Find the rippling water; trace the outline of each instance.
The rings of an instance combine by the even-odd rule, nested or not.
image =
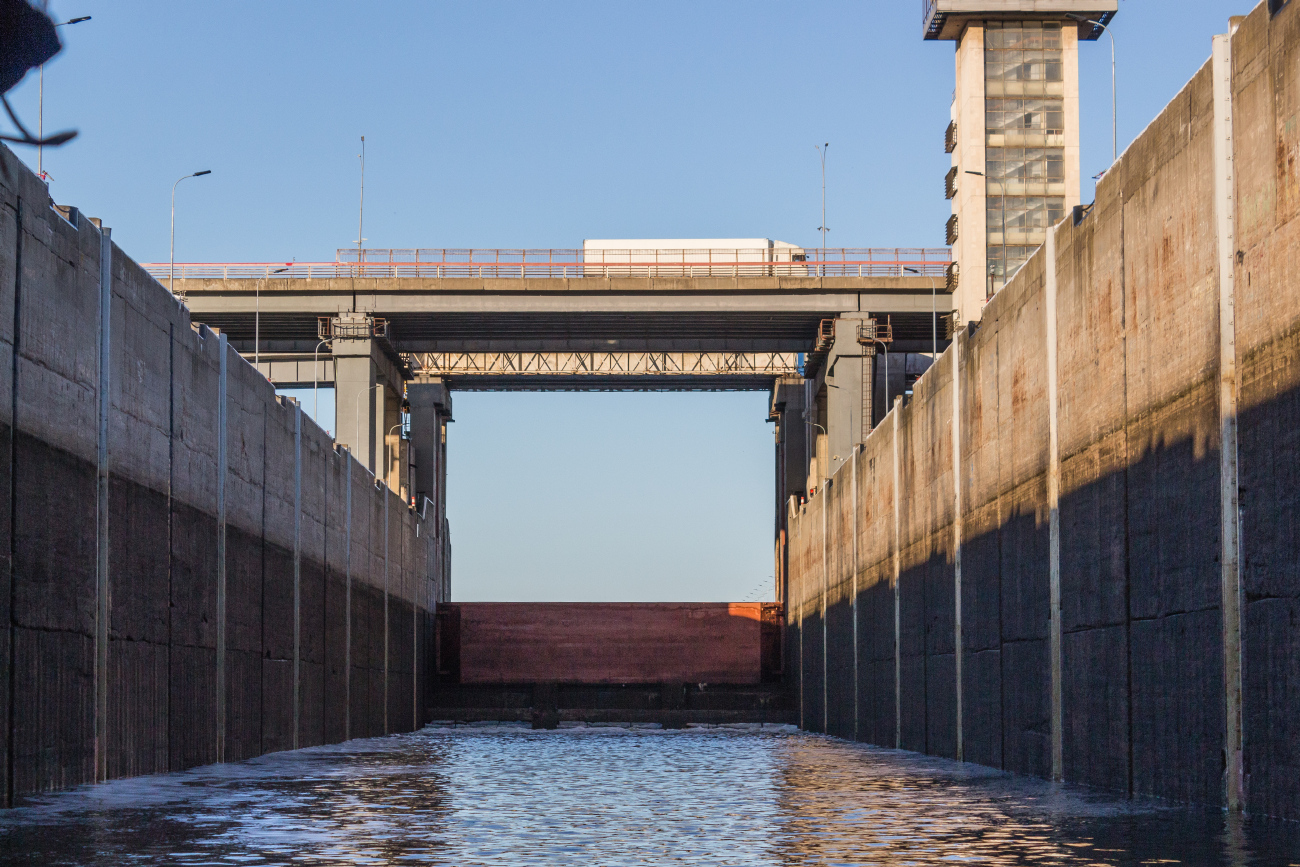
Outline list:
[[[698,865],[1039,864],[1061,865],[1272,864],[1300,866],[1300,826],[1292,822],[1228,822],[1221,813],[1137,801],[1011,776],[973,766],[852,744],[782,728],[695,728],[684,731],[599,727],[537,732],[509,725],[441,729],[267,756],[253,761],[86,787],[41,798],[0,816],[0,862],[44,865],[199,864]]]

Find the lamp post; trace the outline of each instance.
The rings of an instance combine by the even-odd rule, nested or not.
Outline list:
[[[929,277],[932,288],[932,325],[933,357],[937,362],[937,288],[933,276]],[[905,271],[921,276],[921,272],[917,269],[909,267],[903,267]]]
[[[826,439],[827,450],[829,451],[830,443],[828,430],[818,423],[808,422],[810,426],[820,429],[823,435]],[[827,480],[829,480],[829,475],[826,476]]]
[[[42,63],[39,68],[38,124],[38,140],[42,143],[38,144],[38,175],[43,181],[47,180],[46,175],[43,170],[43,143],[44,139],[43,130],[43,76],[44,64]],[[56,27],[66,26],[91,20],[91,16],[84,16],[71,19],[54,25]]]
[[[370,391],[383,387],[384,383],[377,383],[362,391],[357,395],[356,408],[356,434],[359,439],[361,434],[360,425],[360,411],[362,399],[368,395]],[[369,434],[373,433],[373,426],[367,433]],[[336,394],[336,414],[337,412],[337,392]]]
[[[829,144],[828,142],[821,146],[815,146],[820,155],[822,180],[822,225],[817,228],[822,235],[822,252],[819,270],[819,276],[825,276],[826,266],[826,233],[830,230],[826,225],[826,196],[825,163]]]
[[[261,280],[256,280],[255,285],[255,343],[254,347],[255,367],[256,368],[260,359],[260,292]],[[269,275],[279,274],[289,270],[291,264],[286,264],[284,267],[270,271]]]
[[[169,290],[174,296],[174,247],[175,199],[176,189],[180,182],[191,177],[198,177],[211,174],[211,170],[203,170],[186,175],[180,178],[174,183],[171,198],[171,219],[169,273]]]
[[[1112,144],[1113,148],[1112,157],[1112,166],[1117,160],[1117,108],[1116,95],[1117,87],[1116,64],[1116,53],[1115,40],[1113,34],[1105,24],[1096,20],[1089,19],[1085,16],[1074,14],[1067,16],[1079,22],[1090,24],[1101,28],[1110,39],[1112,51]]]
[[[319,424],[318,409],[318,353],[321,346],[331,342],[328,340],[322,340],[316,346],[314,351],[313,366],[313,398],[314,402],[313,417]]]
[[[1006,182],[1004,177],[1001,182],[1002,186],[1000,198],[1001,202],[1001,226],[1002,252],[1001,256],[1002,268],[1002,285],[1005,285],[1007,278],[1007,251],[1008,245],[1006,217]],[[988,190],[988,177],[982,172],[966,170],[965,174],[978,176],[985,179],[985,197],[987,200]],[[988,297],[992,297],[991,291]]]
[[[393,431],[403,427],[403,423],[400,422],[390,428],[385,435],[384,442],[384,484],[391,492],[392,488],[388,481],[389,471],[389,456],[388,451],[387,438]],[[399,495],[400,493],[401,475],[399,470]],[[397,452],[400,461],[400,447]]]

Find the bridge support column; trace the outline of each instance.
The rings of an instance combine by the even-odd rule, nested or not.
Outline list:
[[[440,527],[445,511],[446,471],[446,424],[452,420],[452,404],[450,392],[441,379],[429,379],[428,381],[412,382],[407,387],[410,410],[410,442],[414,457],[413,487],[417,510],[422,508],[426,497],[431,500],[437,516],[436,526]]]
[[[826,472],[833,474],[841,465],[849,460],[854,445],[864,440],[871,428],[870,420],[863,420],[863,363],[870,360],[863,358],[864,352],[857,339],[859,326],[867,318],[867,314],[845,314],[837,321],[834,345],[827,360],[826,377],[826,427],[831,460]]]
[[[834,342],[812,386],[814,412],[809,415],[809,422],[819,424],[822,430],[809,426],[821,447],[817,449],[812,461],[816,466],[810,468],[810,474],[820,488],[821,481],[835,473],[839,466],[849,460],[853,447],[864,440],[872,428],[872,397],[871,390],[874,374],[873,360],[858,340],[859,329],[870,316],[865,313],[846,313],[837,318]]]
[[[790,498],[794,497],[798,503],[808,493],[804,488],[807,471],[807,425],[805,419],[805,382],[802,376],[784,376],[774,382],[769,407],[769,421],[775,422],[775,473],[776,477],[775,528],[775,559],[776,601],[785,603],[787,596],[788,556],[785,543],[789,537],[787,522]]]
[[[335,338],[332,351],[336,362],[336,413],[335,426],[337,442],[347,445],[355,458],[379,478],[386,480],[391,488],[406,497],[409,493],[409,460],[404,440],[400,438],[401,406],[404,396],[404,373],[399,360],[390,357],[377,339]]]

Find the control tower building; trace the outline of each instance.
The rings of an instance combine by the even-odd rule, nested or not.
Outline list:
[[[953,161],[944,186],[953,206],[946,233],[955,264],[951,282],[958,323],[980,320],[983,306],[1045,240],[1047,230],[1080,202],[1078,41],[1097,39],[1116,12],[1119,0],[923,0],[924,39],[956,41],[956,86],[945,146]]]

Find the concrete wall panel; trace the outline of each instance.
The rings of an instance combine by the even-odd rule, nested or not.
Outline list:
[[[1024,773],[1050,776],[1058,737],[1064,779],[1210,806],[1223,804],[1232,643],[1225,637],[1221,428],[1232,404],[1221,402],[1221,329],[1235,344],[1241,551],[1244,767],[1248,810],[1300,819],[1300,728],[1294,724],[1300,685],[1300,327],[1300,287],[1293,264],[1300,252],[1300,9],[1287,3],[1274,15],[1261,4],[1232,35],[1232,195],[1216,202],[1214,83],[1208,63],[1105,175],[1091,210],[1054,228],[1054,260],[1041,249],[985,309],[983,320],[956,342],[960,349],[961,599],[952,599],[951,424],[950,364],[938,364],[921,378],[899,422],[900,514],[880,495],[892,481],[894,418],[888,416],[863,445],[860,493],[858,628],[864,639],[858,680],[860,737],[893,746],[892,692],[900,690],[902,746],[939,754],[951,751],[958,710],[944,682],[955,678],[956,603],[961,603],[961,726],[965,759]],[[813,602],[821,567],[820,492],[790,524],[792,601]],[[821,667],[805,613],[800,694],[814,697]],[[1230,274],[1220,274],[1216,214],[1232,206],[1236,233]],[[897,680],[893,647],[895,526],[902,540]],[[839,618],[830,620],[827,643],[837,648],[851,639]],[[1232,291],[1233,330],[1220,321],[1221,292]],[[1055,318],[1055,380],[1048,362],[1048,316]],[[1059,524],[1050,498],[1059,465]],[[1052,713],[1054,690],[1061,695],[1059,728]],[[1052,597],[1059,591],[1060,619],[1053,621]]]
[[[1238,255],[1235,273],[1237,343],[1241,381],[1239,451],[1241,458],[1242,570],[1245,589],[1244,736],[1249,808],[1260,814],[1300,817],[1300,728],[1295,710],[1300,704],[1300,529],[1297,505],[1300,477],[1295,456],[1300,448],[1300,304],[1296,303],[1294,263],[1300,254],[1300,113],[1300,16],[1292,3],[1271,18],[1257,13],[1248,17],[1233,38]]]
[[[421,723],[415,657],[444,577],[429,570],[445,561],[446,538],[345,457],[310,420],[303,426],[301,513],[295,511],[294,406],[276,398],[272,386],[227,346],[223,429],[221,338],[206,328],[193,329],[186,308],[114,246],[111,251],[106,569],[99,584],[97,510],[101,230],[74,209],[52,209],[44,185],[0,147],[0,471],[0,619],[9,635],[0,648],[0,743],[0,802],[7,805],[32,793],[105,778],[180,769],[220,759],[242,759],[294,745],[294,713],[300,745],[345,738],[349,708],[363,720],[352,735],[384,732],[382,694],[393,704],[386,730],[407,731]],[[389,559],[401,605],[389,615],[401,623],[389,690],[384,688],[384,508],[390,513]],[[352,615],[352,648],[347,643],[348,572],[366,592]],[[345,479],[352,476],[354,554],[349,563]],[[294,705],[294,616],[300,622],[298,704]],[[225,563],[219,558],[218,492],[225,502]],[[294,596],[295,518],[300,515],[300,583]],[[100,603],[107,605],[105,637],[97,652],[97,622]],[[96,693],[106,702],[97,746]],[[346,676],[353,655],[361,658],[362,677]],[[432,539],[440,548],[433,562],[425,551]],[[224,431],[227,461],[217,465]]]

